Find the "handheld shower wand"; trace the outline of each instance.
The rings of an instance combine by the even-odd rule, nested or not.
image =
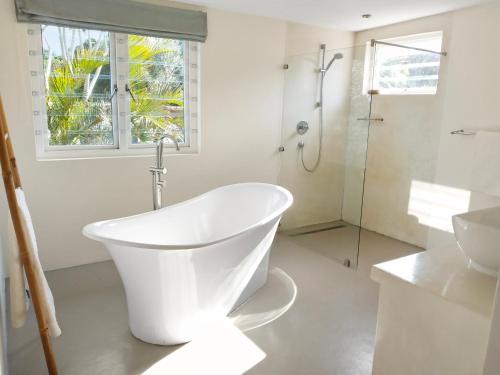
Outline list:
[[[335,53],[333,57],[325,67],[326,48],[326,44],[321,44],[320,48],[322,52],[321,63],[321,68],[319,69],[320,77],[320,85],[319,100],[317,106],[319,109],[319,128],[318,132],[319,136],[319,141],[318,152],[317,156],[316,161],[313,167],[309,168],[306,164],[304,160],[304,149],[305,145],[303,141],[299,141],[298,147],[300,151],[302,164],[305,170],[311,173],[315,171],[318,167],[320,163],[321,159],[322,152],[323,134],[323,97],[324,81],[326,74],[332,65],[334,61],[339,60],[343,58],[343,53]]]

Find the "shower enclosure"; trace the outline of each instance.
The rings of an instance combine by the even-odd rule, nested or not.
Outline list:
[[[282,220],[281,231],[295,241],[353,268],[358,266],[360,235],[363,228],[421,247],[425,246],[429,227],[421,210],[422,195],[433,180],[440,133],[438,110],[441,97],[436,92],[440,60],[445,53],[423,50],[418,43],[411,47],[376,41],[365,45],[342,49],[329,50],[327,45],[318,46],[318,52],[286,57],[281,155],[280,184],[290,190],[294,196],[294,204]],[[425,43],[440,52],[441,35],[422,36]],[[390,95],[377,95],[384,86],[393,85],[386,90]],[[410,95],[397,85],[409,85]],[[431,95],[420,95],[428,90],[435,90]],[[401,92],[395,94],[390,89]]]
[[[365,47],[359,47],[331,50],[327,47],[319,49],[317,53],[289,56],[286,63],[281,157],[280,184],[290,190],[294,196],[294,204],[282,221],[282,231],[299,243],[304,241],[317,250],[351,267],[356,267],[361,223],[362,203],[370,117],[371,96],[366,93],[365,71],[367,67],[365,60]]]

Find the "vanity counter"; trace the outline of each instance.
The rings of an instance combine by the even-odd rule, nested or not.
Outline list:
[[[479,272],[469,267],[465,258],[460,252],[443,251],[441,255],[439,250],[421,252],[375,265],[371,271],[371,278],[381,284],[384,283],[403,282],[429,292],[450,302],[458,304],[489,319],[492,313],[497,279]]]
[[[497,279],[469,268],[466,260],[460,252],[435,249],[378,264],[372,267],[371,278],[380,284],[373,371],[373,375],[440,375],[444,374],[463,375],[476,375],[482,373],[486,354]]]

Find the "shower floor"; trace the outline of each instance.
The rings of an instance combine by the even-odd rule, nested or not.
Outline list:
[[[290,237],[290,240],[300,245],[308,248],[352,268],[356,268],[358,260],[358,242],[360,238],[360,228],[341,220],[311,225],[284,231],[282,233]]]

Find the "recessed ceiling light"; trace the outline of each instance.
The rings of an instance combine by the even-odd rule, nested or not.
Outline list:
[[[371,14],[364,14],[363,13],[362,18],[366,18],[365,19],[371,18]]]

